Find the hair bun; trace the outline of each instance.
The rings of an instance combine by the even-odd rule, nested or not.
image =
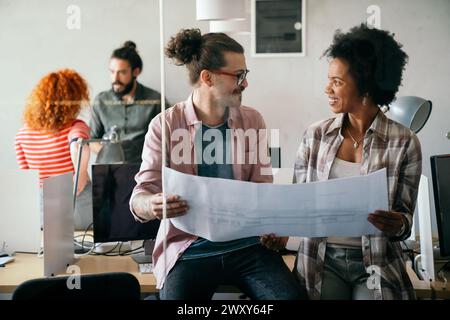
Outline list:
[[[136,46],[137,47],[135,43],[132,41],[126,41],[123,45],[124,48],[128,48],[134,50],[136,50]]]
[[[166,55],[170,58],[174,60],[178,65],[189,64],[195,57],[197,60],[201,52],[202,40],[201,30],[192,28],[194,29],[183,29],[170,39],[166,48]]]

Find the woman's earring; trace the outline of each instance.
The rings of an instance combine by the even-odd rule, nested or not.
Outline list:
[[[364,96],[362,102],[363,106],[366,106],[367,104],[366,96],[365,98]]]

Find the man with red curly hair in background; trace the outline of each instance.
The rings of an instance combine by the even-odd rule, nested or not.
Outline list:
[[[89,97],[88,84],[75,70],[63,69],[49,74],[43,77],[33,90],[26,104],[23,116],[24,125],[16,135],[15,142],[16,156],[20,169],[28,169],[39,170],[39,181],[41,189],[45,179],[53,176],[75,171],[74,169],[78,152],[78,145],[74,143],[78,138],[89,139],[89,127],[84,121],[76,119],[83,105],[88,105]],[[89,159],[89,146],[83,146],[77,190],[77,197],[90,183],[87,170]],[[42,222],[42,209],[41,211],[41,224]]]

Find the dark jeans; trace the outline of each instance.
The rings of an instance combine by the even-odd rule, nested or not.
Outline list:
[[[307,299],[306,291],[290,271],[279,254],[260,245],[254,245],[249,247],[224,254],[210,257],[187,260],[179,260],[169,273],[160,292],[161,299],[170,300],[211,299],[218,286],[223,284],[236,286],[245,294],[253,300],[292,300]]]
[[[323,275],[322,280],[321,295],[321,299],[326,300],[374,300],[374,291],[369,289],[367,283],[369,276],[364,265],[363,258],[362,249],[344,248],[340,248],[331,246],[327,246],[326,250]]]

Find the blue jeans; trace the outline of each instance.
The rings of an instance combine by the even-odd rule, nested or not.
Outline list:
[[[253,300],[293,300],[306,299],[307,295],[305,290],[288,268],[279,254],[258,244],[245,248],[224,254],[210,257],[187,260],[179,260],[169,273],[160,292],[161,299],[172,300],[211,299],[218,286],[224,284],[237,286],[241,291]]]

